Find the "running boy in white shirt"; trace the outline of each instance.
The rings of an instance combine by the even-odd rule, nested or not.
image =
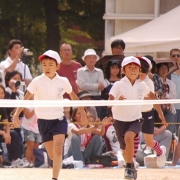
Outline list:
[[[23,100],[29,100],[34,93],[34,100],[63,100],[64,93],[68,93],[72,100],[78,100],[78,98],[72,90],[72,88],[67,78],[59,76],[56,72],[59,69],[61,60],[57,52],[49,50],[42,55],[38,57],[41,62],[43,74],[34,78],[27,88],[27,92]],[[44,143],[49,156],[53,161],[53,176],[52,180],[57,180],[60,170],[62,163],[62,154],[64,141],[67,134],[67,122],[64,115],[63,111],[63,107],[48,107],[46,108],[38,107],[34,109],[38,119],[38,126],[42,139]],[[17,127],[21,124],[18,117],[20,113],[24,108],[17,108],[13,116],[13,122],[15,127]]]
[[[165,166],[166,160],[166,147],[164,146],[160,146],[158,142],[153,140],[154,134],[154,124],[155,120],[154,117],[154,113],[153,104],[149,104],[151,105],[143,105],[142,108],[142,113],[143,123],[141,128],[141,132],[144,134],[144,138],[147,146],[150,147],[156,152],[157,156],[157,163],[158,167],[162,167]],[[152,67],[151,61],[145,57],[136,57],[140,60],[141,64],[141,72],[139,76],[139,80],[145,82],[148,87],[149,87],[150,91],[154,93],[154,84],[150,78],[149,79],[148,73],[149,71]],[[146,96],[145,99],[147,100],[150,98]]]
[[[114,125],[119,143],[120,143],[120,147],[123,151],[123,155],[126,162],[126,166],[125,171],[124,178],[129,179],[137,179],[137,172],[134,167],[133,161],[134,147],[134,138],[139,134],[142,124],[142,120],[141,105],[132,105],[130,106],[113,106],[112,109],[113,118],[115,119]],[[140,66],[141,66],[140,62],[136,57],[131,56],[129,57],[125,57],[122,63],[122,69],[125,75],[126,76],[119,81],[115,82],[109,93],[109,100],[142,100],[148,95],[152,99],[156,99],[155,95],[153,94],[144,82],[139,82],[137,79],[139,75],[140,71]],[[160,118],[164,124],[166,122],[164,116],[161,110],[159,105],[156,105],[156,107],[160,113]]]

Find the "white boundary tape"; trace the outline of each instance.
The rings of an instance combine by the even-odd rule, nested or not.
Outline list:
[[[180,99],[174,99],[156,100],[65,100],[67,99],[63,100],[9,100],[5,99],[7,100],[0,100],[0,107],[74,107],[93,106],[120,106],[135,105],[139,105],[158,104],[175,104],[180,103]]]

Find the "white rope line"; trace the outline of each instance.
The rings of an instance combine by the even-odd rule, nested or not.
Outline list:
[[[11,100],[3,99],[5,100],[0,100],[0,107],[75,107],[94,106],[121,106],[136,105],[140,105],[159,104],[175,104],[180,103],[180,99],[174,99],[156,100],[65,100],[67,99],[63,100]]]

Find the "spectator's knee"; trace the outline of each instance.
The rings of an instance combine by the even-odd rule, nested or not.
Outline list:
[[[71,143],[76,143],[80,144],[81,142],[81,137],[79,135],[75,134],[72,135]]]

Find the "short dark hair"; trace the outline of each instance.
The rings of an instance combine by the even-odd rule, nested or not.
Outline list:
[[[157,70],[158,72],[162,65],[163,66],[164,65],[165,67],[166,65],[169,73],[169,67],[168,63],[158,63],[157,66]]]
[[[23,44],[20,40],[17,39],[13,39],[9,41],[8,48],[7,47],[8,50],[12,49],[15,44],[17,44],[21,45],[22,48]]]
[[[120,70],[120,63],[119,61],[115,59],[112,59],[109,61],[108,62],[105,69],[105,77],[108,81],[110,78],[110,71],[111,67],[117,66],[117,68],[118,66]],[[116,76],[120,77],[120,72],[119,70],[119,74]]]
[[[7,88],[9,86],[8,83],[11,79],[11,78],[17,74],[19,74],[21,78],[22,81],[22,74],[18,71],[15,70],[11,72],[7,72],[5,76],[5,84]]]
[[[147,58],[151,61],[152,67],[151,71],[154,75],[154,73],[158,73],[156,71],[157,66],[156,68],[156,63],[153,58],[153,57],[149,55],[148,55],[143,56]]]
[[[175,51],[179,51],[180,54],[180,49],[176,48],[174,48],[170,50],[170,55],[172,55],[172,52]]]
[[[125,42],[121,39],[118,39],[114,40],[111,44],[111,49],[118,46],[121,46],[123,49],[124,51],[126,44],[125,46]]]

